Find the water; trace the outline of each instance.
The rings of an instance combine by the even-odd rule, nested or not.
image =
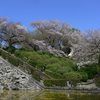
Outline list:
[[[41,90],[27,91],[23,90],[25,91],[21,90],[19,91],[15,90],[11,91],[4,90],[0,90],[0,100],[100,100],[100,92],[82,92],[68,91],[51,91]]]

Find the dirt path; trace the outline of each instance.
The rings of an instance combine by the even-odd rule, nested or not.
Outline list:
[[[82,84],[78,87],[90,88],[88,89],[93,88],[97,88],[95,84],[93,83],[89,84],[86,84],[88,85]]]

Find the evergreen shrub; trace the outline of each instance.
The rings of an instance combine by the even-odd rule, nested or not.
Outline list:
[[[56,72],[53,72],[49,70],[46,70],[45,73],[50,76],[56,79],[62,79],[64,77],[62,75]]]
[[[30,67],[30,72],[31,70],[32,77],[39,81],[41,80],[41,75],[42,77],[41,73],[36,72],[36,70],[34,68]]]
[[[81,81],[86,82],[87,82],[88,78],[88,74],[85,72],[79,72],[81,76],[82,76]]]
[[[95,80],[94,81],[96,86],[100,88],[100,78],[95,78]]]
[[[17,66],[19,65],[19,60],[9,55],[7,57],[8,62],[9,62],[14,65]]]
[[[78,85],[76,84],[80,82],[80,79],[70,79],[72,80],[64,79],[45,79],[43,83],[44,83],[44,85],[49,87],[52,86],[50,87],[55,86],[66,87],[67,86],[67,82],[68,80],[70,84],[71,82],[71,86],[76,87]]]

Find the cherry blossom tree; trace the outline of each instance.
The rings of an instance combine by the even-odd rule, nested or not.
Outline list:
[[[88,33],[87,37],[89,40],[89,45],[90,43],[89,47],[90,49],[89,54],[91,55],[91,59],[93,59],[97,60],[98,63],[100,63],[100,30],[91,30],[93,31],[89,30],[86,32]]]
[[[29,25],[33,27],[35,32],[36,32],[37,30],[38,34],[35,34],[33,38],[39,40],[45,41],[46,44],[48,44],[48,46],[59,50],[64,50],[65,45],[69,42],[68,41],[66,35],[67,34],[69,33],[71,25],[70,24],[65,22],[61,22],[57,20],[45,20],[41,21],[36,21],[31,23],[31,24]]]
[[[25,32],[26,34],[28,32],[26,28],[23,26],[19,24],[17,24],[13,22],[5,22],[8,20],[5,18],[1,18],[0,21],[0,34],[1,40],[0,41],[4,41],[8,47],[11,47],[21,42]]]
[[[100,63],[100,30],[92,30],[94,31],[89,30],[85,32],[88,34],[83,33],[85,34],[77,34],[75,33],[71,34],[70,39],[70,41],[69,41],[73,50],[74,51],[73,56],[77,61],[83,61],[87,62],[87,60],[89,64],[90,62],[95,63]]]

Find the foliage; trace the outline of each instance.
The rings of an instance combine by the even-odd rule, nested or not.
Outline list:
[[[2,48],[5,50],[9,52],[10,53],[14,53],[16,49],[14,48],[16,47],[5,47],[7,48]]]
[[[31,64],[32,66],[36,66],[38,62],[37,62],[39,58],[39,56],[36,53],[35,55],[32,55],[28,53],[29,55],[27,57],[28,58],[28,63]],[[29,56],[30,55],[30,56]]]
[[[16,45],[21,44],[21,40],[22,42],[24,38],[24,34],[28,32],[24,26],[23,26],[19,23],[9,22],[11,21],[7,22],[8,19],[6,18],[0,18],[0,28],[1,40],[0,38],[1,42],[5,42],[6,46],[8,46],[10,48],[15,46]]]
[[[49,53],[41,52],[40,54],[40,51],[36,52],[32,50],[26,50],[28,49],[24,50],[19,50],[21,49],[17,50],[16,50],[14,54],[18,57],[19,57],[23,60],[24,60],[25,62],[27,57],[27,62],[31,65],[42,71],[43,71],[47,74],[54,78],[58,79],[60,78],[64,78],[64,73],[70,72],[73,71],[74,66],[76,67],[75,63],[74,65],[74,60],[69,59],[62,57],[57,57]]]
[[[95,78],[95,80],[94,81],[96,86],[100,88],[100,78]]]
[[[80,79],[69,79],[71,80],[65,79],[45,79],[44,81],[44,85],[47,86],[52,87],[53,86],[57,86],[66,87],[67,86],[67,82],[68,80],[70,84],[71,83],[72,86],[76,87],[78,85],[76,84],[80,82]]]
[[[100,74],[100,67],[97,67],[97,73]]]
[[[12,47],[14,47],[21,48],[19,47],[25,48],[32,49],[36,51],[44,51],[42,52],[38,52],[38,54],[41,53],[41,56],[43,52],[48,52],[56,55],[57,56],[63,56],[68,57],[66,56],[73,57],[75,60],[80,61],[94,61],[100,63],[100,30],[87,30],[85,35],[80,30],[73,28],[71,28],[71,26],[69,23],[63,22],[56,20],[43,20],[37,21],[30,23],[30,26],[34,28],[34,31],[32,32],[27,31],[27,29],[19,23],[15,23],[10,21],[9,22],[7,17],[4,17],[0,18],[0,48],[3,42],[4,44],[5,42],[6,47],[9,47],[10,49],[8,51],[13,53],[14,51],[10,48]],[[73,52],[70,51],[72,50]],[[74,70],[76,70],[75,68]]]
[[[89,79],[94,78],[94,77],[98,72],[99,74],[99,68],[100,68],[99,64],[90,64],[84,65],[86,66],[78,70],[77,66],[74,62],[74,60],[65,58],[66,57],[57,57],[53,55],[51,55],[48,53],[42,52],[40,51],[36,52],[30,49],[28,50],[29,49],[25,49],[21,48],[23,49],[16,49],[14,53],[14,55],[15,55],[20,58],[24,61],[29,63],[31,65],[35,67],[41,71],[46,73],[48,75],[56,79],[76,79],[78,78],[85,82]],[[20,66],[24,66],[23,65],[19,60],[13,59],[9,55],[7,58],[7,54],[1,51],[3,53],[1,53],[3,57],[3,58],[7,59],[13,64],[18,66],[18,63]],[[27,66],[23,69],[25,70],[29,70],[29,69]],[[38,74],[35,76],[35,72],[33,73],[35,77],[38,76]],[[30,71],[29,72],[30,74]]]
[[[52,77],[56,79],[63,79],[63,76],[59,73],[48,70],[46,70],[45,73]]]
[[[48,64],[46,67],[46,69],[51,70],[49,71],[57,72],[57,71],[60,67],[61,66],[57,63],[53,64]]]
[[[37,80],[40,81],[41,79],[41,73],[37,73],[35,69],[31,67],[30,69],[32,76],[33,77]]]
[[[80,72],[84,72],[88,74],[88,78],[90,79],[94,78],[94,77],[97,73],[97,67],[93,65],[86,65],[86,67],[84,67],[78,70]]]
[[[48,79],[44,80],[44,85],[47,86],[59,86],[63,87],[66,86],[66,79]]]
[[[26,58],[28,58],[27,62],[33,66],[37,68],[42,71],[43,71],[47,74],[56,79],[67,78],[67,79],[80,78],[82,82],[83,81],[87,81],[89,77],[89,79],[90,79],[94,77],[94,76],[98,73],[96,72],[100,70],[97,70],[97,65],[94,64],[90,65],[92,64],[88,65],[90,64],[85,65],[85,67],[80,69],[79,71],[77,65],[74,64],[74,60],[68,59],[64,57],[56,57],[53,55],[51,55],[47,53],[41,52],[41,54],[39,50],[39,52],[35,52],[31,50],[17,50],[16,49],[15,54],[18,53],[17,55],[19,55],[20,52],[20,56],[19,57],[25,61],[26,61]]]
[[[64,76],[67,77],[65,78],[70,80],[71,79],[79,79],[77,78],[81,79],[82,78],[80,74],[78,72],[74,72],[72,71],[67,73],[64,74]]]
[[[79,72],[82,78],[81,77],[81,81],[86,82],[87,82],[88,78],[88,74],[85,72]]]
[[[73,69],[72,68],[68,66],[64,67],[60,66],[57,70],[57,72],[65,76],[66,77],[65,73],[68,73],[73,71]]]
[[[9,53],[1,49],[0,50],[0,56],[1,56],[5,59],[7,60],[12,64],[19,67],[20,69],[27,73],[32,75],[36,80],[40,81],[42,78],[42,76],[46,77],[45,76],[44,74],[39,72],[33,67],[24,62],[18,58],[17,58]],[[17,52],[18,54],[18,49]],[[19,54],[18,55],[19,57]]]
[[[7,53],[6,53],[1,50],[0,49],[1,55],[5,60],[7,56]]]
[[[63,22],[56,20],[46,20],[36,21],[31,23],[30,26],[34,28],[34,31],[30,33],[26,28],[19,23],[16,23],[8,21],[7,22],[8,18],[4,17],[0,19],[0,47],[3,47],[1,43],[5,43],[5,48],[2,49],[4,49],[10,53],[13,54],[21,59],[21,60],[15,58],[17,57],[12,57],[11,55],[0,50],[0,54],[3,58],[8,60],[11,63],[17,66],[22,66],[24,70],[29,70],[28,65],[24,66],[23,61],[24,61],[44,72],[56,79],[65,78],[72,79],[79,78],[83,81],[87,81],[87,79],[95,78],[93,77],[98,73],[100,73],[100,30],[89,30],[85,32],[88,34],[83,34],[80,30],[73,28],[72,29],[70,23]],[[78,66],[74,63],[77,61],[86,61],[95,62],[98,64],[90,64],[84,65],[85,67],[78,70]],[[72,57],[74,60],[66,58],[64,57]]]
[[[9,62],[14,65],[17,66],[19,65],[19,59],[17,59],[9,55],[8,57],[7,55],[8,62]]]
[[[77,36],[75,35],[74,37],[72,36],[75,40],[75,41],[79,40],[78,41],[77,43],[73,43],[74,53],[74,58],[79,61],[88,61],[95,62],[99,63],[100,61],[100,30],[88,30],[87,29],[86,34],[82,34]]]

